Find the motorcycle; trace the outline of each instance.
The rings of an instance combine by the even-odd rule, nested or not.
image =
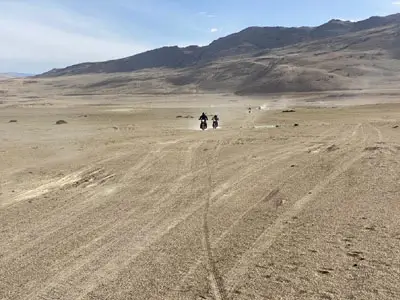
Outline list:
[[[201,120],[200,127],[200,129],[204,130],[207,129],[207,124],[206,120]]]
[[[213,124],[212,125],[215,130],[218,126],[218,121],[217,120],[213,120]]]

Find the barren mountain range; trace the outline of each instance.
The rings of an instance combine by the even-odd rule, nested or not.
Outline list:
[[[22,73],[12,72],[7,72],[5,73],[0,73],[0,79],[5,79],[16,78],[20,78],[32,76],[35,74]]]
[[[128,88],[132,92],[142,93],[152,88],[152,92],[187,92],[195,90],[234,92],[239,95],[246,94],[361,89],[368,89],[378,85],[390,88],[399,79],[397,74],[400,67],[400,43],[399,39],[400,29],[400,13],[383,17],[373,17],[357,22],[345,21],[334,19],[318,27],[300,27],[296,28],[276,27],[250,27],[238,32],[216,40],[204,47],[192,46],[181,48],[175,46],[156,49],[125,58],[101,62],[83,63],[60,69],[55,69],[37,76],[38,78],[55,77],[67,75],[104,74],[88,84],[78,86],[88,94],[100,90],[109,91],[117,87],[121,89]]]

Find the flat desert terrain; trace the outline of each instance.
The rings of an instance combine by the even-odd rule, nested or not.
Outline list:
[[[67,97],[23,98],[21,94],[0,103],[0,300],[77,299],[85,300],[122,299],[400,299],[400,126],[400,92],[390,96],[376,93],[369,95],[297,95],[248,98],[225,95],[116,96],[112,99],[105,95]],[[201,131],[197,120],[202,111],[210,115],[218,113],[221,119],[220,128]],[[293,107],[295,112],[281,112]],[[59,120],[65,120],[66,124],[55,124]]]

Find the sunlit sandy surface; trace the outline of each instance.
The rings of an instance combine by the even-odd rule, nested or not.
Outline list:
[[[20,96],[0,103],[0,299],[97,299],[400,299],[400,127],[400,104],[394,103],[398,97],[370,96],[323,98],[326,96],[278,97],[239,98],[225,95],[184,96],[174,97],[115,96],[112,101],[105,97],[48,97],[22,101]],[[210,115],[219,113],[222,128],[200,131],[198,118],[202,111]],[[296,112],[282,113],[287,108],[294,108]],[[65,120],[68,124],[56,125],[57,120]]]

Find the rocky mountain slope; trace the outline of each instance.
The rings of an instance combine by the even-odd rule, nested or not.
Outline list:
[[[187,48],[167,47],[150,51],[130,57],[111,61],[96,63],[86,63],[48,72],[36,77],[52,85],[62,87],[63,93],[70,95],[89,94],[168,94],[207,92],[226,92],[240,95],[274,93],[364,89],[397,87],[400,77],[400,14],[384,17],[374,17],[358,22],[334,20],[315,28],[248,28],[243,31],[217,40],[205,47],[192,46]]]
[[[39,76],[41,77],[95,73],[103,73],[130,72],[150,68],[158,68],[162,67],[171,68],[180,68],[194,66],[221,58],[243,54],[248,54],[267,49],[274,49],[289,46],[303,42],[309,42],[326,38],[333,37],[380,27],[400,23],[400,14],[396,14],[384,17],[372,17],[363,21],[355,22],[336,20],[332,20],[327,23],[317,27],[302,27],[296,28],[274,27],[250,27],[238,32],[216,40],[207,46],[202,47],[192,46],[181,48],[176,46],[159,48],[132,56],[120,59],[102,62],[88,63],[83,63],[71,66],[61,69],[54,69]]]

